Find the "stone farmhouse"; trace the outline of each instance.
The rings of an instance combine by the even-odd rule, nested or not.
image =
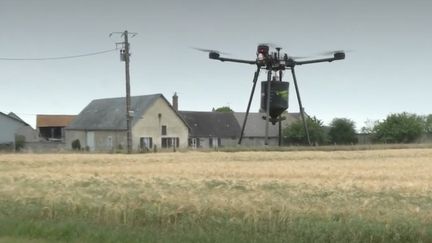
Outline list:
[[[180,148],[186,148],[188,145],[188,138],[189,128],[186,122],[181,118],[162,94],[156,94],[152,95],[136,96],[131,97],[132,123],[132,132],[133,150],[149,150],[155,148],[170,148],[174,146]],[[125,97],[117,98],[100,99],[94,100],[82,110],[65,130],[66,146],[70,148],[73,141],[78,139],[82,147],[86,147],[91,151],[111,151],[117,149],[126,148],[126,116]]]

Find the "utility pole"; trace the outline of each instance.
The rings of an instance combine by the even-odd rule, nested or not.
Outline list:
[[[127,152],[129,155],[132,151],[132,141],[131,120],[131,113],[130,115],[131,110],[130,107],[131,107],[130,86],[130,77],[129,66],[130,58],[129,47],[128,36],[128,32],[126,29],[123,33],[124,41],[124,53],[125,67],[126,89],[126,110],[127,132]]]
[[[129,36],[130,34],[132,38],[133,37],[138,33],[131,33],[126,30],[123,32],[114,32],[110,34],[110,38],[113,34],[121,34],[121,35],[124,39],[124,41],[116,44],[120,44],[124,47],[120,50],[120,55],[121,61],[125,62],[126,97],[126,119],[127,139],[127,152],[128,154],[132,153],[132,128],[131,124],[133,119],[131,113],[132,113],[131,108],[130,84],[130,74],[129,70],[130,58],[130,53]]]

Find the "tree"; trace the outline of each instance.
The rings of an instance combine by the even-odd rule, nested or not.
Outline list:
[[[285,144],[303,144],[303,145],[307,144],[307,138],[304,129],[303,123],[300,119],[285,128],[283,131],[283,135]],[[323,122],[315,117],[307,117],[306,120],[310,137],[311,142],[314,144],[322,144],[328,141],[327,140],[326,134],[323,126]]]
[[[378,123],[374,128],[374,136],[375,140],[382,142],[389,143],[408,143],[413,142],[421,136],[424,130],[424,120],[420,117],[415,114],[412,114],[405,112],[401,113],[388,115],[386,119],[382,122]]]
[[[214,111],[219,112],[233,112],[233,110],[228,106],[224,106],[220,107],[214,110]]]
[[[363,123],[365,124],[361,129],[361,133],[368,134],[372,134],[373,132],[374,127],[380,122],[378,120],[374,120],[368,119]]]
[[[329,138],[331,143],[336,144],[350,144],[357,143],[358,141],[356,134],[355,128],[355,124],[352,120],[345,118],[336,118],[334,119],[333,119],[330,125],[329,134]]]
[[[424,117],[424,132],[428,134],[432,134],[432,114],[428,114],[430,115]]]

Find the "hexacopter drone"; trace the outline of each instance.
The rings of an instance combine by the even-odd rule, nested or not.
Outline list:
[[[308,144],[311,145],[307,124],[305,120],[304,111],[301,100],[295,72],[295,66],[323,62],[330,62],[345,59],[345,51],[339,51],[329,52],[325,54],[333,57],[320,58],[316,59],[294,60],[300,58],[291,57],[286,54],[281,55],[281,48],[277,47],[275,52],[270,52],[270,48],[268,44],[261,44],[257,46],[256,60],[246,60],[221,57],[221,53],[217,51],[197,48],[198,50],[208,52],[210,59],[218,60],[224,62],[232,62],[256,65],[257,69],[254,75],[252,88],[238,143],[241,144],[249,113],[250,108],[259,74],[262,68],[268,71],[266,81],[261,82],[261,105],[260,110],[266,113],[266,117],[262,117],[266,120],[266,130],[265,145],[268,145],[268,127],[270,122],[274,125],[279,121],[279,146],[281,143],[281,122],[285,118],[280,116],[288,107],[288,94],[289,82],[282,81],[283,71],[287,70],[291,70],[296,92],[301,116]]]

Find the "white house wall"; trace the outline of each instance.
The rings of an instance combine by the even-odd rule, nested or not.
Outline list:
[[[74,140],[79,139],[82,148],[87,148],[91,151],[104,151],[108,152],[116,150],[121,148],[126,149],[126,131],[106,131],[100,130],[94,131],[72,130],[65,130],[65,138],[67,149],[72,149],[71,145]],[[94,138],[92,140],[94,144],[88,144],[89,139],[88,139],[91,134],[94,134]]]
[[[86,145],[85,144],[86,138],[85,131],[79,130],[65,130],[65,139],[66,149],[72,149],[72,142],[78,139],[80,142],[82,148],[83,146],[83,149]]]
[[[15,135],[17,131],[20,127],[24,127],[25,125],[21,123],[9,118],[2,115],[0,115],[0,144],[7,143],[15,143]]]
[[[16,130],[16,134],[24,137],[26,143],[27,142],[38,142],[39,140],[38,132],[36,130],[29,126],[21,126]]]
[[[95,150],[100,151],[111,151],[122,148],[122,149],[126,149],[126,132],[124,131],[95,131],[94,134],[94,140]],[[88,143],[87,146],[89,146]]]
[[[164,99],[158,98],[154,103],[139,119],[139,121],[135,123],[132,130],[133,138],[133,148],[138,149],[140,145],[140,137],[152,137],[153,143],[157,148],[161,148],[161,141],[163,137],[179,137],[179,148],[186,148],[188,145],[188,127],[184,123]],[[167,135],[162,135],[161,131],[164,124],[167,128]]]

